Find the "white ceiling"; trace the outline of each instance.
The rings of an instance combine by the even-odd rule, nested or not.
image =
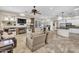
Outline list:
[[[37,6],[36,9],[40,11],[40,13],[44,16],[52,16],[52,17],[57,15],[61,16],[61,12],[64,12],[64,16],[70,16],[79,15],[79,11],[74,11],[75,8],[79,8],[78,6]],[[29,14],[33,8],[33,6],[0,6],[0,10],[13,12],[20,13],[27,11]]]

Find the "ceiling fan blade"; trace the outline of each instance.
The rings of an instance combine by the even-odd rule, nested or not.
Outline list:
[[[37,13],[40,14],[42,13]]]

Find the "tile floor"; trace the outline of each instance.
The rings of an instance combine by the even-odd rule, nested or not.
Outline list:
[[[71,40],[68,38],[61,37],[56,35],[53,36],[55,37],[50,40],[52,40],[51,43],[47,44],[43,47],[42,47],[39,49],[33,52],[34,53],[78,53],[79,51],[79,40]],[[18,44],[17,42],[17,46],[14,50],[14,53],[32,53],[28,47],[26,45],[26,34],[19,34],[21,35],[17,35],[16,37]]]

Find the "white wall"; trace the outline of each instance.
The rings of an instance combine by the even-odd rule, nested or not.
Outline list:
[[[72,23],[72,25],[78,25],[79,27],[79,19],[75,19],[77,20],[70,20],[66,21]]]
[[[53,21],[51,21],[50,24],[50,30],[53,31],[54,30],[53,27]]]
[[[24,17],[18,16],[20,15],[16,13],[6,12],[1,12],[0,10],[0,19],[1,27],[6,27],[6,23],[2,24],[1,20],[2,21],[3,21],[5,16],[10,17],[12,17],[13,16],[16,24],[16,26],[20,26],[17,22],[17,18],[26,18]],[[13,23],[14,21],[10,21]],[[7,22],[7,21],[8,20],[4,21]],[[23,25],[26,26],[26,25],[27,24]],[[11,26],[12,26],[12,25],[11,24]]]

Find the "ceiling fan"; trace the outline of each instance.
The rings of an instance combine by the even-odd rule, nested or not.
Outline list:
[[[33,10],[32,8],[31,13],[33,13],[33,15],[40,14],[41,14],[36,8],[36,6],[33,6]],[[29,12],[25,10],[24,12],[20,13],[20,16],[27,16],[28,18]]]
[[[32,13],[35,15],[37,14],[41,14],[36,8],[36,6],[33,6],[33,8],[31,12]]]

